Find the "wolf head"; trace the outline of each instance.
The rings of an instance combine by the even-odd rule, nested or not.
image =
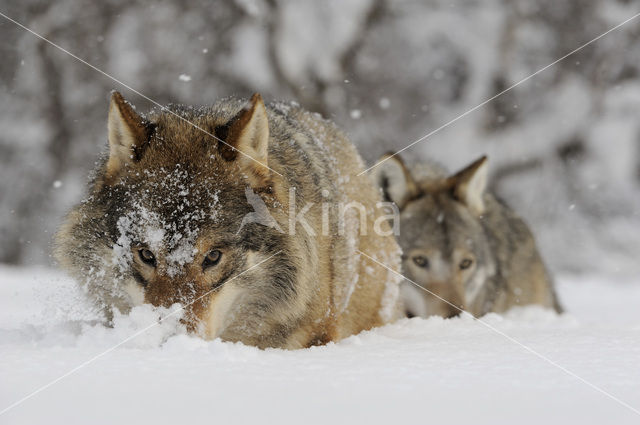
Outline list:
[[[481,287],[493,272],[492,252],[484,230],[482,216],[485,211],[485,192],[487,181],[487,158],[483,157],[454,175],[417,181],[399,156],[384,156],[385,161],[380,165],[375,177],[386,198],[396,203],[400,210],[400,231],[399,242],[403,252],[403,269],[407,277],[448,302],[443,301],[432,295],[425,295],[426,313],[449,317],[461,313],[457,307],[465,309],[474,302]],[[412,305],[411,300],[407,300],[407,305]]]
[[[253,211],[244,193],[248,187],[270,206],[277,206],[279,187],[268,164],[269,128],[266,109],[260,95],[254,95],[246,107],[244,102],[228,100],[205,111],[178,107],[142,116],[115,91],[111,99],[108,117],[108,155],[96,170],[89,197],[69,214],[57,237],[56,253],[58,260],[78,277],[86,281],[107,310],[113,306],[125,311],[133,305],[145,302],[158,306],[169,306],[177,302],[186,307],[186,324],[210,337],[215,337],[225,325],[221,321],[233,314],[228,311],[241,296],[246,306],[256,301],[246,325],[260,321],[260,315],[272,303],[283,302],[293,290],[292,264],[280,262],[277,255],[260,267],[251,268],[287,247],[287,240],[274,228],[252,223],[240,228],[243,216]]]

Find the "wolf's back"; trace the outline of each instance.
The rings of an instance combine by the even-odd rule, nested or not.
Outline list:
[[[492,311],[504,311],[516,305],[538,304],[562,312],[561,308],[555,292],[552,279],[542,259],[532,232],[522,218],[503,202],[497,199],[492,194],[486,193],[485,198],[487,210],[483,220],[485,230],[494,249],[499,285],[505,289],[496,300]]]
[[[297,138],[299,148],[305,153],[298,155],[306,159],[302,162],[295,162],[299,166],[288,169],[295,175],[295,180],[302,181],[311,173],[313,181],[302,185],[306,198],[329,204],[334,213],[330,215],[329,232],[318,239],[322,254],[320,263],[331,280],[331,308],[329,314],[335,317],[335,337],[340,338],[395,320],[402,315],[399,297],[399,275],[401,251],[390,230],[387,221],[380,219],[381,211],[378,204],[381,200],[380,194],[368,175],[357,176],[364,170],[364,162],[346,136],[331,122],[295,106],[275,104],[273,110],[283,117],[283,132],[296,128],[304,137]],[[375,258],[393,270],[386,269],[362,256],[358,251]],[[366,209],[367,219],[361,221],[359,207]],[[383,227],[383,232],[373,227],[376,221]],[[316,277],[310,269],[305,274]],[[323,234],[320,224],[318,233]]]

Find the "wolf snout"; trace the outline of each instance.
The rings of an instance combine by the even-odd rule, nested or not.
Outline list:
[[[187,305],[194,302],[200,296],[197,286],[193,283],[185,283],[169,279],[158,279],[148,283],[145,293],[145,301],[157,307],[169,307],[175,303],[179,303],[183,305]]]
[[[456,317],[465,309],[463,293],[456,288],[456,284],[448,281],[440,281],[436,282],[430,282],[426,287],[433,299],[433,309],[432,313],[440,315],[446,318]]]

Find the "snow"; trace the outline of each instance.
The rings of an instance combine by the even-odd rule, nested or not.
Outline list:
[[[58,1],[59,8],[42,8],[36,0],[7,2],[4,12],[45,35],[56,34],[53,41],[161,104],[207,105],[227,96],[247,97],[257,90],[267,100],[298,100],[304,108],[324,114],[346,132],[370,166],[386,151],[397,151],[491,98],[500,89],[513,85],[638,12],[640,1],[462,1],[441,0],[394,2],[363,0],[344,2],[238,0],[203,9],[199,4],[116,2],[107,14],[100,2]],[[623,221],[636,230],[640,225],[639,166],[640,46],[634,20],[422,141],[401,154],[409,162],[435,160],[456,171],[485,153],[489,156],[491,180],[499,195],[528,221],[550,268],[567,272],[640,273],[638,231],[618,232]],[[71,205],[83,198],[87,174],[105,146],[108,93],[117,88],[141,111],[149,110],[149,102],[50,46],[42,49],[41,40],[8,21],[1,29],[10,53],[0,65],[6,80],[6,94],[0,97],[0,182],[0,260],[20,264],[49,264],[50,237]],[[63,113],[56,113],[55,105],[64,105]]]
[[[379,107],[384,110],[389,109],[390,105],[390,101],[388,98],[384,97],[381,97],[379,101]]]
[[[296,351],[264,350],[216,340],[208,342],[186,334],[179,322],[179,311],[139,306],[128,316],[116,316],[113,329],[95,323],[97,316],[76,285],[58,271],[45,268],[1,268],[0,275],[0,410],[83,364],[78,369],[0,416],[0,422],[14,424],[55,423],[275,423],[489,423],[494,424],[511,423],[638,423],[640,416],[468,316],[452,319],[407,319],[322,347]],[[640,408],[640,285],[637,279],[611,281],[597,276],[560,277],[559,292],[568,313],[559,316],[537,308],[518,309],[504,316],[490,315],[482,320],[633,407]],[[159,317],[167,318],[154,326]]]
[[[339,62],[340,56],[350,40],[355,36],[371,2],[370,0],[361,0],[346,2],[333,0],[326,2],[293,2],[280,11],[279,22],[276,35],[277,56],[281,62],[283,71],[293,81],[299,82],[305,80],[310,70],[316,75],[326,80],[333,81],[342,81]],[[318,37],[322,37],[322,42],[318,43]]]

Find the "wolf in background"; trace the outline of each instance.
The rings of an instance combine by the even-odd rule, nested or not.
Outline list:
[[[338,231],[338,218],[332,215],[323,233],[321,203],[337,204],[356,202],[373,218],[380,195],[368,176],[355,177],[364,165],[354,147],[333,124],[292,104],[275,103],[267,107],[256,93],[249,102],[227,99],[205,108],[174,106],[152,112],[146,117],[141,115],[115,91],[111,99],[108,117],[108,153],[95,170],[87,198],[71,210],[57,234],[55,253],[59,263],[81,282],[104,311],[108,321],[115,309],[126,313],[133,306],[145,303],[167,307],[177,302],[186,306],[183,319],[189,330],[208,338],[219,338],[262,347],[298,348],[327,343],[394,320],[403,313],[399,301],[399,280],[394,273],[371,264],[357,254],[358,249],[399,271],[400,251],[393,235],[373,231],[373,220],[368,220],[362,229],[355,219],[344,232]],[[270,225],[242,218],[254,212],[245,194],[248,188],[266,204],[275,222]],[[290,214],[313,202],[305,216],[305,228],[291,224]]]
[[[514,306],[535,304],[561,311],[551,279],[538,251],[533,236],[524,221],[503,203],[486,190],[488,169],[486,157],[482,157],[451,177],[437,164],[422,163],[410,170],[399,156],[388,154],[380,159],[385,161],[374,169],[374,178],[388,200],[395,202],[400,210],[400,231],[399,242],[403,252],[403,271],[407,277],[429,291],[448,301],[448,303],[407,283],[403,284],[403,295],[408,314],[425,317],[429,315],[456,316],[462,308],[477,317],[490,312],[502,312]]]

